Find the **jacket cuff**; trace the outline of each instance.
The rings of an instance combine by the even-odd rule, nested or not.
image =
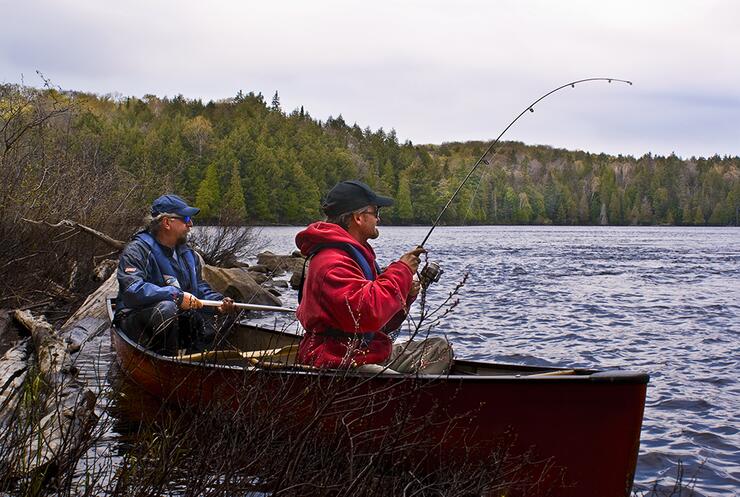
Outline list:
[[[178,307],[180,307],[182,303],[184,296],[184,292],[181,290],[177,289],[174,298],[174,300]]]
[[[409,266],[405,263],[399,260],[392,262],[388,267],[394,266],[398,266],[399,265],[403,267],[409,275],[413,278],[414,274]]]
[[[399,266],[403,268],[402,270],[398,270],[397,274],[401,277],[408,278],[409,289],[414,276],[414,274],[409,266],[403,262],[399,261],[394,261],[389,265],[387,270],[391,268]]]

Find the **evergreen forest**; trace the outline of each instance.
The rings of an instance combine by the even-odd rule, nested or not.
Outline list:
[[[488,145],[485,141],[428,145],[399,142],[395,131],[373,130],[349,123],[340,115],[321,122],[302,109],[283,111],[277,91],[269,102],[260,94],[238,92],[233,98],[205,103],[178,96],[172,98],[104,96],[58,90],[50,86],[40,89],[8,84],[0,86],[0,151],[2,155],[4,183],[0,204],[5,212],[13,203],[25,205],[24,216],[34,209],[65,216],[60,208],[45,203],[41,193],[52,187],[73,196],[84,203],[91,184],[103,185],[115,205],[134,202],[143,206],[165,191],[177,193],[202,209],[198,222],[225,222],[253,224],[303,224],[321,218],[321,198],[337,181],[360,178],[380,193],[394,197],[397,205],[383,212],[383,224],[429,224]],[[528,145],[518,142],[502,142],[487,163],[478,169],[441,221],[445,224],[672,225],[737,225],[740,202],[740,157],[680,158],[676,156],[614,156]],[[81,177],[94,177],[95,183],[74,183]]]

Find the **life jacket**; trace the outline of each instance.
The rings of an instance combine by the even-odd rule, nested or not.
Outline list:
[[[374,261],[375,273],[371,268],[370,264],[363,254],[352,244],[344,242],[331,242],[316,245],[312,251],[308,254],[304,263],[298,293],[298,302],[301,302],[303,294],[303,289],[305,282],[306,266],[311,258],[317,253],[323,249],[330,248],[339,248],[345,251],[361,268],[366,279],[372,281],[376,280],[376,273],[380,274],[381,270],[376,261]]]
[[[183,288],[177,278],[179,271],[175,271],[169,259],[158,242],[147,232],[141,232],[134,237],[145,242],[150,248],[164,280],[164,284],[170,286],[175,286],[183,290],[193,294],[198,298],[201,298],[197,294],[198,290],[195,257],[192,250],[188,248],[182,251],[179,255],[185,259],[190,278],[190,288]]]
[[[373,282],[376,278],[376,274],[381,274],[380,266],[374,261],[375,272],[374,273],[369,262],[362,252],[350,243],[342,242],[330,242],[316,245],[307,256],[303,266],[300,284],[298,290],[298,304],[302,299],[306,273],[306,267],[311,258],[320,251],[327,248],[338,248],[344,250],[360,267],[366,279]],[[350,333],[338,330],[329,329],[321,334],[336,338],[350,336],[356,336],[360,338],[363,346],[367,346],[374,336],[374,332],[360,333]],[[389,334],[393,342],[397,336],[400,330],[395,330]]]

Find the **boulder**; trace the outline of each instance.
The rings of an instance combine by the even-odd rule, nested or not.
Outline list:
[[[219,267],[230,268],[234,268],[249,267],[249,264],[243,262],[238,260],[235,254],[226,254],[219,263]]]
[[[266,267],[268,266],[257,264],[259,265],[256,265],[250,266],[248,270],[253,273],[261,273],[266,274],[270,272],[270,268]]]
[[[301,283],[302,277],[302,269],[301,271],[297,271],[293,273],[290,279],[290,284],[291,288],[295,289],[299,289]]]
[[[282,306],[282,301],[260,286],[246,268],[223,268],[206,265],[204,265],[202,272],[203,278],[217,291],[228,297],[233,299],[238,302],[248,303],[261,305]]]
[[[270,281],[270,279],[267,274],[266,274],[259,272],[250,272],[249,275],[251,277],[259,284],[263,284],[269,281]]]
[[[302,270],[305,259],[298,251],[290,255],[278,255],[269,251],[265,251],[257,256],[258,265],[263,265],[269,268],[272,274],[278,274],[283,271],[294,273],[299,272]]]

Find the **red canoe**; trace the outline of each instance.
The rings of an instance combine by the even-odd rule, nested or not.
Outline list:
[[[323,407],[326,429],[334,430],[341,416],[342,427],[378,434],[393,423],[393,417],[401,410],[424,421],[417,438],[429,442],[440,453],[432,459],[443,465],[464,458],[483,459],[505,446],[508,455],[519,456],[526,454],[541,484],[547,495],[577,497],[622,497],[630,495],[639,446],[648,375],[640,372],[552,368],[455,360],[449,376],[376,375],[344,371],[320,370],[294,364],[295,346],[300,339],[297,335],[240,324],[234,328],[229,338],[229,350],[177,358],[158,355],[137,344],[116,328],[112,327],[112,341],[120,366],[134,382],[152,395],[175,402],[188,404],[237,398],[245,385],[263,384],[269,394],[261,401],[274,410],[288,407],[297,419]],[[356,422],[347,423],[348,415]]]

